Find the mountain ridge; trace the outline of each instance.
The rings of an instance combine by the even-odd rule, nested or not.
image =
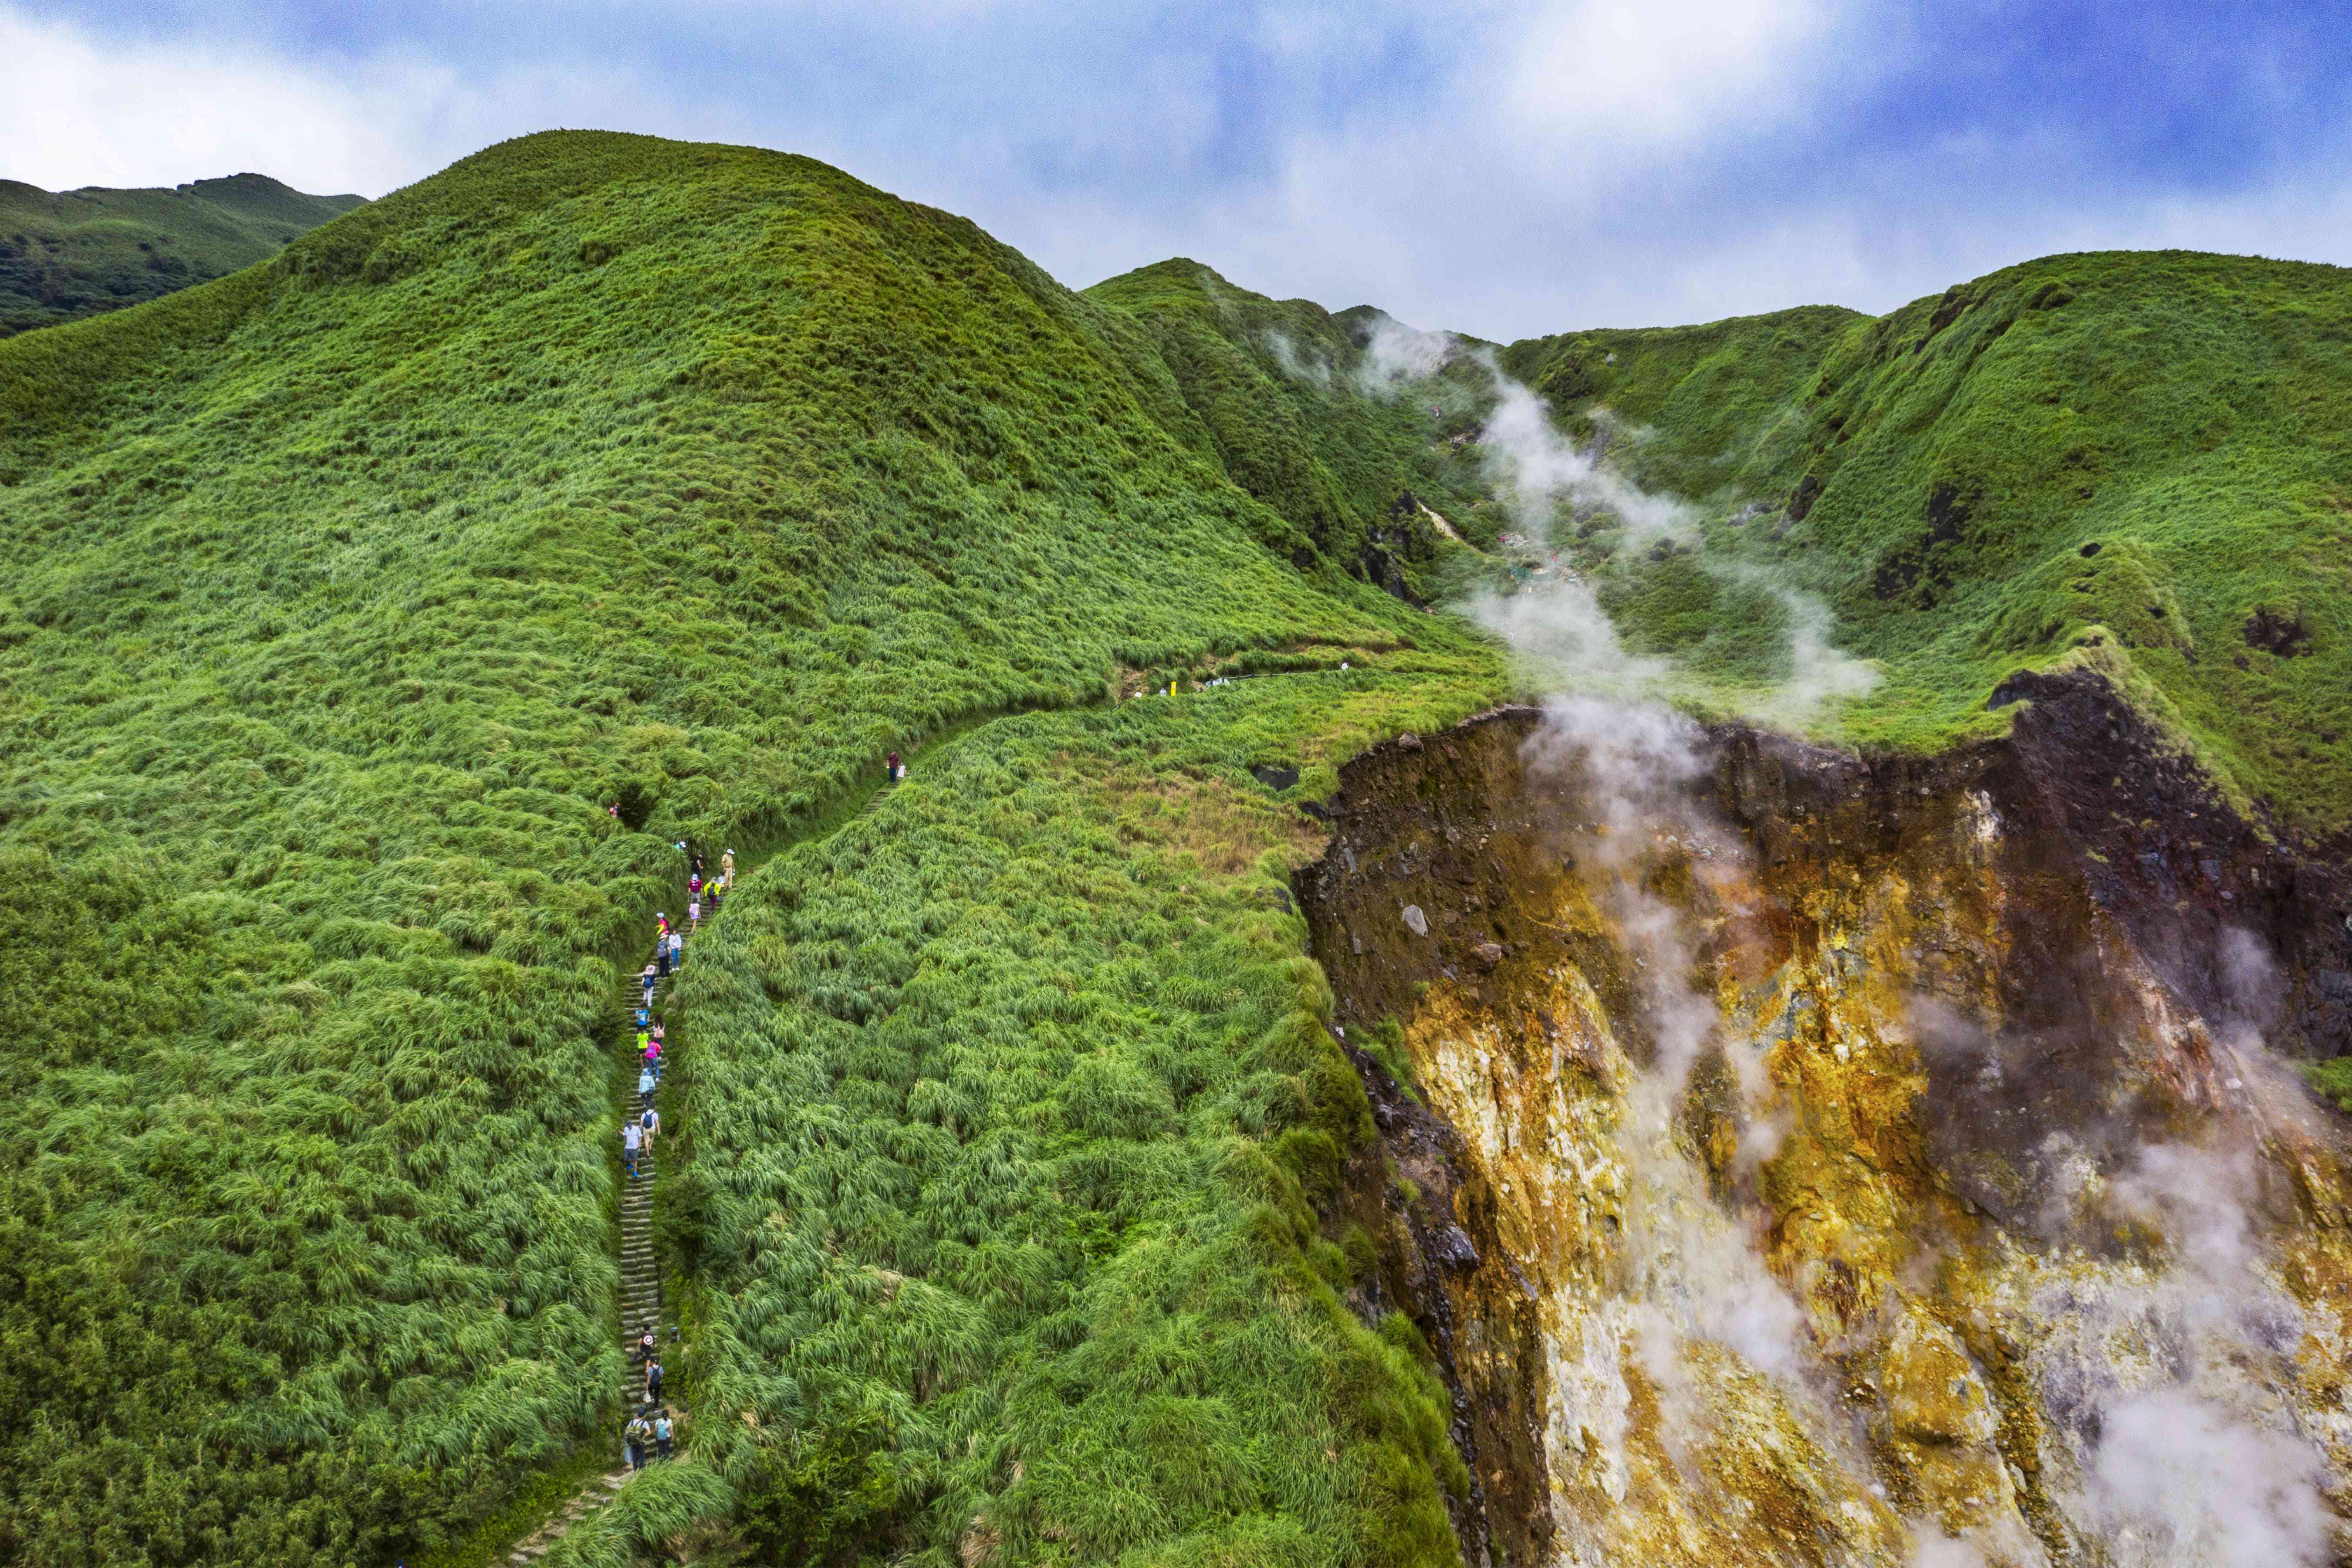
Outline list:
[[[764,1550],[931,1560],[1449,1561],[1448,1511],[1472,1494],[1422,1323],[1378,1293],[1374,1238],[1331,1201],[1377,1144],[1288,878],[1327,844],[1338,766],[1381,741],[1433,734],[1525,689],[1495,639],[1444,607],[1510,583],[1501,537],[1526,523],[1489,437],[1497,384],[1467,355],[1396,386],[1365,381],[1376,312],[1257,297],[1180,257],[1072,292],[975,226],[788,153],[555,132],[500,144],[297,237],[271,260],[121,313],[0,342],[0,860],[57,926],[0,943],[0,999],[45,1029],[0,1146],[0,1552],[32,1563],[380,1561],[451,1551],[532,1475],[610,1436],[613,966],[685,900],[683,855],[793,838],[898,752],[982,715],[1003,715],[866,816],[750,878],[681,980],[655,1238],[690,1335],[676,1364],[708,1463],[633,1481],[610,1512],[614,1552],[725,1520]],[[2352,639],[2335,568],[2281,590],[2333,537],[2259,480],[2330,483],[2339,279],[2165,258],[2018,268],[1874,319],[1816,307],[1695,327],[1478,344],[1553,405],[1555,434],[1688,510],[1664,552],[1572,497],[1545,521],[1636,650],[1678,663],[1701,706],[1781,679],[1786,613],[1702,569],[1719,558],[1815,595],[1888,675],[1881,694],[1821,716],[1827,738],[1880,752],[1933,752],[2010,721],[2002,683],[2083,664],[2177,721],[2245,797],[2325,829],[2337,738],[2281,763],[2252,738],[2283,713],[2327,715]],[[2200,511],[2179,452],[2252,476]],[[2215,419],[2231,399],[2295,410],[2277,431]],[[1480,917],[1431,900],[1423,923],[1460,945]],[[2240,587],[2283,612],[2248,644]],[[1934,496],[1949,480],[1967,511],[1938,539]]]
[[[304,194],[268,176],[249,172],[163,188],[116,189],[92,186],[54,194],[17,181],[0,180],[0,337],[65,323],[143,302],[264,260],[297,237],[365,203],[355,195],[322,196]]]

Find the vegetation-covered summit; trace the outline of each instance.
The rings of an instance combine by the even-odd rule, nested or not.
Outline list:
[[[359,195],[310,196],[261,174],[247,173],[164,188],[111,190],[94,186],[54,194],[20,182],[0,180],[0,337],[123,308],[237,270],[275,255],[287,242],[362,204]]]
[[[1465,633],[1328,564],[1303,537],[1348,524],[1276,510],[1238,488],[1148,333],[1129,316],[1066,290],[966,222],[897,201],[806,159],[567,132],[499,146],[299,238],[276,262],[123,312],[0,344],[0,856],[18,896],[56,915],[7,942],[0,994],[40,1037],[0,1159],[0,1553],[26,1563],[370,1561],[432,1547],[602,1420],[611,1375],[610,961],[683,874],[674,841],[754,847],[810,820],[881,756],[968,715],[1096,704],[1133,673],[1416,665],[1427,673],[1398,710],[1425,724],[1492,698],[1494,664]],[[1058,1201],[1075,1226],[1010,1310],[1051,1313],[1122,1234],[1085,1216],[1124,1191],[1108,1168]],[[1307,1104],[1272,1084],[1318,1070],[1316,1041],[1229,1039],[1258,1110],[1201,1146],[1274,1139]],[[1260,726],[1187,758],[1244,788],[1253,748],[1306,763],[1304,732]],[[1023,1124],[1054,1159],[1092,1159],[1083,1117],[1062,1142],[1031,1110]],[[1380,732],[1381,719],[1318,716],[1328,751]],[[1343,1498],[1323,1528],[1363,1534],[1373,1518]],[[845,914],[832,938],[857,963],[869,938]],[[757,1237],[757,1215],[716,1214],[717,1234]]]
[[[1263,300],[1179,259],[1072,292],[970,224],[785,154],[570,132],[510,142],[304,235],[267,263],[129,310],[0,342],[0,871],[30,911],[0,946],[0,1000],[38,1028],[0,1144],[0,1557],[36,1564],[464,1562],[463,1540],[535,1471],[609,1429],[615,963],[679,892],[682,843],[782,852],[738,890],[681,981],[659,1225],[690,1333],[678,1363],[695,1461],[632,1487],[605,1542],[667,1540],[723,1514],[727,1547],[785,1562],[1445,1562],[1445,1502],[1466,1488],[1412,1327],[1369,1307],[1369,1241],[1320,1206],[1365,1123],[1282,879],[1315,836],[1249,769],[1297,768],[1311,798],[1352,750],[1477,710],[1507,689],[1492,644],[1429,605],[1499,567],[1437,530],[1492,549],[1510,515],[1478,437],[1497,389],[1475,360],[1395,386],[1364,379],[1379,313]],[[2105,668],[2288,820],[2344,823],[2344,273],[2196,257],[2040,262],[1874,321],[1826,308],[1673,331],[1583,333],[1487,350],[1641,482],[1690,500],[1693,528],[1636,551],[1589,510],[1557,520],[1629,640],[1729,692],[1786,673],[1759,578],[1817,595],[1885,684],[1820,723],[1864,743],[1934,746],[2001,723],[1986,704],[2013,669],[2074,658]],[[814,837],[883,754],[982,725],[871,816]]]

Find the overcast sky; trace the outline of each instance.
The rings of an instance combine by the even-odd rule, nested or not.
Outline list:
[[[1265,293],[1384,306],[1409,321],[1504,339],[1585,326],[1663,324],[1826,300],[1876,311],[2002,265],[2059,249],[2178,246],[2352,264],[2352,5],[1970,0],[1898,5],[1844,0],[1531,0],[1460,5],[906,0],[652,4],[645,0],[347,0],[297,7],[234,0],[0,1],[0,175],[47,186],[163,184],[251,168],[311,191],[383,195],[495,140],[559,125],[754,143],[816,155],[894,193],[967,214],[1074,286],[1180,253]]]

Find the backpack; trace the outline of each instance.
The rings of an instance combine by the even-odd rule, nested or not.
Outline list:
[[[653,1427],[657,1441],[669,1441],[672,1436],[672,1426],[668,1417],[665,1415],[656,1418]]]

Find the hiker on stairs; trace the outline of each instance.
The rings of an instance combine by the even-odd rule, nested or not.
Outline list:
[[[663,1371],[658,1358],[648,1361],[646,1370],[645,1400],[647,1405],[659,1405],[663,1378]]]
[[[628,1468],[632,1470],[642,1470],[646,1464],[646,1447],[647,1438],[651,1436],[651,1426],[640,1415],[633,1415],[624,1427],[624,1435],[627,1456]]]
[[[632,1181],[637,1178],[643,1135],[641,1125],[634,1119],[625,1122],[623,1129],[623,1142],[627,1175]]]
[[[656,1078],[649,1056],[639,1074],[637,1084],[642,1110],[650,1110],[653,1104],[656,1082]]]
[[[720,861],[720,879],[731,885],[735,877],[735,867],[734,853],[731,848],[725,849]]]
[[[653,1430],[660,1459],[667,1461],[672,1458],[674,1446],[674,1428],[669,1410],[665,1406],[659,1410],[653,1423]]]
[[[645,1156],[651,1160],[654,1142],[659,1129],[659,1118],[657,1110],[648,1104],[640,1116],[641,1140]]]

